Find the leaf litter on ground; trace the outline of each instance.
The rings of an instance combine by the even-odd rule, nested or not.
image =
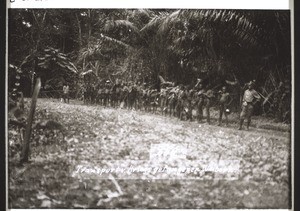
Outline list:
[[[48,142],[40,146],[31,145],[31,163],[22,168],[12,165],[9,176],[9,185],[10,207],[60,208],[154,208],[288,208],[290,199],[289,193],[290,137],[284,133],[265,130],[239,131],[229,128],[223,128],[204,124],[200,125],[194,122],[183,122],[176,119],[150,114],[140,111],[132,111],[77,104],[66,104],[41,98],[37,103],[36,122],[43,120],[55,120],[64,126],[69,134],[61,142],[58,135],[50,137]],[[117,179],[112,175],[108,179],[79,178],[71,176],[79,164],[91,167],[103,166],[109,168],[117,161],[126,168],[130,167],[132,160],[142,164],[157,165],[158,161],[150,160],[149,151],[154,144],[171,144],[187,146],[187,157],[190,162],[197,160],[204,161],[228,159],[241,161],[238,180],[218,180],[215,174],[205,174],[201,180],[172,179],[160,180],[150,174],[135,180]],[[18,142],[18,133],[15,129],[9,128],[9,141]],[[188,160],[178,161],[173,164],[183,168],[188,168]],[[39,142],[44,143],[45,134],[34,134]],[[11,164],[18,153],[14,152],[9,159]],[[148,177],[153,179],[144,179]]]

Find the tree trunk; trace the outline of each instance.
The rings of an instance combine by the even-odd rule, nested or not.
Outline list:
[[[25,135],[24,142],[22,148],[20,163],[28,162],[29,152],[30,140],[32,129],[32,123],[34,118],[34,114],[36,106],[37,99],[41,86],[41,80],[42,79],[38,78],[36,83],[32,98],[31,105],[27,121]]]
[[[92,22],[91,17],[91,11],[92,10],[88,9],[88,43],[90,40],[92,27],[91,29],[91,20]]]
[[[31,75],[31,87],[30,94],[33,94],[34,78],[35,72],[32,72]]]
[[[83,48],[82,47],[82,33],[81,24],[77,14],[76,15],[77,22],[78,28],[78,33],[79,45],[79,49]]]

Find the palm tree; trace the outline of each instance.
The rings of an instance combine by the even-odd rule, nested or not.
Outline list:
[[[289,45],[290,41],[289,32],[289,15],[285,12],[269,11],[213,10],[125,10],[116,12],[119,14],[106,19],[101,25],[101,33],[96,36],[98,40],[105,37],[107,43],[106,47],[96,42],[90,42],[89,48],[84,48],[81,54],[83,59],[86,55],[97,60],[107,57],[107,62],[111,62],[112,54],[117,56],[113,59],[122,56],[128,70],[136,68],[151,71],[146,76],[154,83],[159,82],[158,74],[169,80],[184,83],[190,83],[193,78],[207,78],[209,83],[213,84],[228,78],[238,77],[241,82],[259,77],[260,70],[281,69],[285,66],[290,64],[290,59]],[[122,54],[125,48],[127,53]],[[114,46],[121,49],[115,49]],[[118,71],[124,72],[124,69]]]
[[[246,72],[246,78],[256,77],[257,72],[262,65],[261,58],[266,58],[267,64],[273,64],[273,67],[280,67],[289,63],[290,53],[289,16],[287,12],[269,11],[250,11],[228,10],[178,10],[156,15],[150,22],[143,27],[142,31],[150,34],[156,31],[156,39],[162,40],[159,43],[164,43],[161,47],[165,49],[164,53],[171,56],[174,60],[169,60],[178,67],[175,75],[187,74],[181,71],[182,67],[191,72],[195,72],[192,75],[204,73],[214,75],[215,72],[222,76],[229,74],[243,78]],[[256,68],[256,71],[247,71],[247,67]],[[176,69],[174,65],[168,64],[172,70]],[[167,68],[167,75],[171,75],[172,72]],[[165,58],[160,53],[159,58]],[[280,59],[283,55],[285,59]]]

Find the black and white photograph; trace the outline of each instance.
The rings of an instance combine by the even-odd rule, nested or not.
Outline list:
[[[8,209],[292,209],[292,110],[293,83],[291,13],[289,9],[263,9],[177,8],[8,8],[7,21],[7,94],[6,142],[7,152],[7,191]]]

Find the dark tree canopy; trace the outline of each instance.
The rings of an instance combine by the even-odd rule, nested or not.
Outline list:
[[[22,69],[23,75],[28,80],[32,79],[32,73],[38,73],[42,78],[42,88],[47,81],[60,79],[77,84],[80,80],[80,73],[92,70],[97,80],[112,80],[121,79],[126,81],[143,82],[156,86],[159,81],[157,75],[162,75],[165,79],[176,83],[189,84],[196,83],[196,78],[204,78],[212,86],[228,80],[238,80],[242,83],[255,79],[261,87],[267,85],[272,89],[283,79],[290,80],[291,70],[291,49],[290,16],[289,11],[220,10],[193,10],[105,9],[9,9],[8,37],[9,47],[8,52],[9,64]],[[47,49],[57,52],[51,56],[47,54]]]

